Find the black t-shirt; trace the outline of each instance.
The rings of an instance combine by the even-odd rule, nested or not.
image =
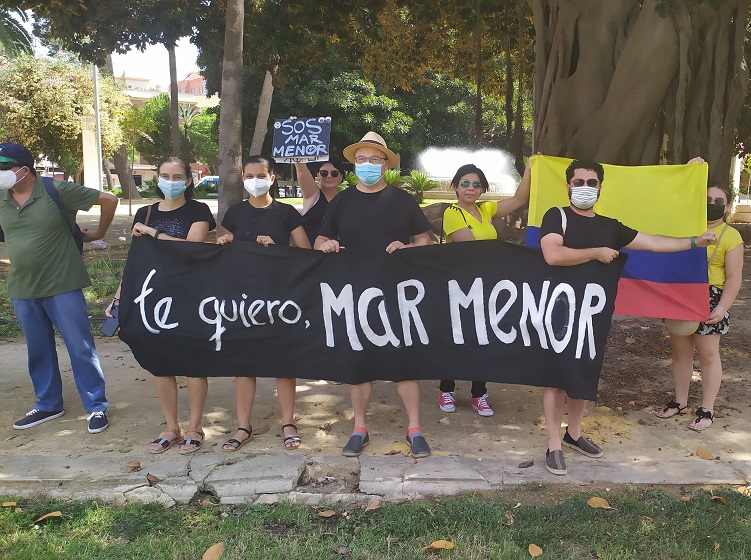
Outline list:
[[[197,222],[208,222],[210,231],[216,228],[216,223],[209,207],[204,203],[189,198],[184,205],[176,209],[168,211],[158,210],[159,202],[150,206],[151,210],[149,214],[148,223],[145,223],[149,206],[144,206],[138,209],[134,218],[133,226],[138,222],[157,229],[172,237],[186,239],[191,226]]]
[[[314,242],[318,235],[326,213],[328,205],[328,201],[322,191],[319,191],[319,195],[316,202],[302,217],[302,223],[310,241],[311,247],[313,247]]]
[[[384,250],[392,241],[400,241],[405,244],[410,243],[413,236],[429,231],[431,226],[417,203],[411,195],[396,187],[389,185],[375,193],[365,193],[352,186],[341,192],[329,203],[319,235],[338,240],[343,247],[351,249],[367,249]]]
[[[607,247],[618,250],[632,242],[639,232],[626,226],[617,220],[596,214],[592,217],[581,216],[568,207],[564,208],[567,219],[567,225],[565,235],[563,232],[561,215],[558,207],[552,207],[544,215],[540,229],[540,239],[550,233],[557,233],[564,237],[564,246],[575,249],[581,249],[599,247]]]
[[[270,236],[277,245],[289,245],[290,239],[290,233],[302,224],[302,217],[294,207],[274,200],[270,205],[264,208],[256,208],[246,201],[234,204],[229,207],[222,221],[222,227],[235,235],[235,241],[249,241],[256,242],[258,235]]]

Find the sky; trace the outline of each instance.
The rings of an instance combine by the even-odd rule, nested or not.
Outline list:
[[[162,91],[167,91],[169,87],[169,73],[168,52],[162,45],[148,46],[145,51],[132,50],[125,54],[113,54],[113,68],[115,76],[121,76],[123,72],[129,77],[135,77],[150,78],[153,88],[160,84]],[[197,52],[195,45],[191,44],[188,38],[184,38],[177,42],[176,56],[178,81],[184,79],[190,72],[198,70],[196,62]]]

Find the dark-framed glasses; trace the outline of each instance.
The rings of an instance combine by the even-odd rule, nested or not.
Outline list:
[[[319,173],[321,177],[327,177],[330,175],[334,178],[340,176],[340,172],[337,170],[327,171],[329,170],[319,170]]]
[[[585,180],[580,178],[576,178],[572,180],[573,186],[578,187],[587,186],[597,188],[601,182],[597,179],[592,178]]]
[[[359,164],[363,164],[369,162],[373,164],[379,164],[383,161],[387,161],[387,158],[376,156],[372,156],[368,158],[364,156],[355,157],[355,163]]]
[[[724,206],[728,203],[725,199],[720,197],[714,198],[707,196],[707,205],[712,204],[718,206]]]
[[[470,181],[465,179],[465,180],[460,181],[459,186],[465,189],[470,187],[470,186],[474,189],[484,189],[483,184],[477,181],[471,182]]]
[[[0,162],[0,170],[10,170],[14,167],[16,167],[20,165],[16,162]]]

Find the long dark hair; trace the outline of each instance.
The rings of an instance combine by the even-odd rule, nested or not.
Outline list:
[[[178,155],[168,155],[159,162],[157,166],[157,182],[159,176],[160,170],[163,165],[167,163],[175,163],[181,165],[185,173],[186,178],[190,178],[184,195],[186,200],[192,199],[194,195],[194,184],[192,172],[190,165],[185,159]],[[160,198],[164,199],[165,197],[160,188],[156,188],[156,193]]]

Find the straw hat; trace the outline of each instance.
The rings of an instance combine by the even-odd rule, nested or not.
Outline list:
[[[387,147],[385,140],[380,135],[373,131],[369,131],[359,142],[348,146],[344,149],[343,154],[346,160],[352,163],[355,163],[354,159],[356,150],[362,147],[373,147],[381,151],[387,156],[389,168],[399,168],[399,156]]]

